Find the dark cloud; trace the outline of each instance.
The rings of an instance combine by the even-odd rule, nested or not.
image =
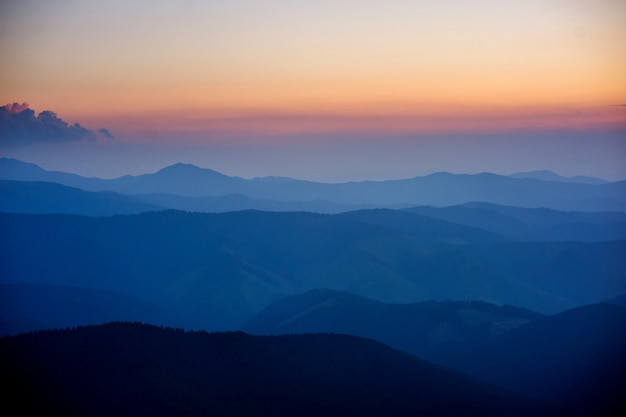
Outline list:
[[[30,109],[27,102],[21,104],[13,103],[0,107],[0,145],[15,145],[35,143],[46,143],[76,141],[91,141],[96,139],[97,134],[89,129],[82,127],[79,123],[69,124],[57,116],[54,112],[46,110],[36,115],[34,111]],[[114,137],[107,129],[101,129],[97,132],[108,138]]]
[[[97,131],[97,132],[103,136],[108,139],[111,139],[115,137],[108,129],[102,128]]]

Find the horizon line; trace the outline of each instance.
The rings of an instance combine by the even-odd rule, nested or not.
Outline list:
[[[517,175],[545,173],[555,175],[566,180],[572,180],[576,178],[584,178],[604,181],[607,183],[626,181],[626,179],[611,180],[598,176],[577,174],[572,176],[564,176],[550,169],[536,169],[524,171],[518,171],[506,174],[490,171],[460,172],[456,172],[444,170],[433,171],[428,173],[409,176],[380,179],[359,179],[332,181],[321,181],[283,175],[263,175],[247,177],[235,175],[227,174],[212,168],[201,166],[194,163],[180,161],[165,165],[155,171],[148,171],[135,174],[125,174],[113,176],[90,176],[84,175],[76,171],[63,171],[45,168],[40,164],[11,157],[0,157],[0,160],[11,160],[26,164],[34,165],[43,170],[49,172],[56,172],[75,175],[85,178],[93,178],[105,180],[114,180],[128,176],[135,177],[143,175],[153,175],[163,170],[179,165],[189,166],[206,171],[212,171],[223,176],[233,178],[238,178],[251,181],[256,180],[260,180],[273,178],[296,181],[301,181],[324,184],[339,184],[359,182],[376,182],[399,181],[426,177],[439,174],[446,174],[459,176],[464,175],[472,176],[476,175],[487,174],[512,178]],[[526,177],[518,179],[533,179],[545,181],[551,181],[532,177]]]

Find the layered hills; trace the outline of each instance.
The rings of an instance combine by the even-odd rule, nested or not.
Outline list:
[[[475,378],[506,389],[517,394],[577,409],[587,415],[626,410],[626,401],[622,395],[626,385],[622,377],[626,366],[626,335],[623,331],[626,325],[626,308],[606,303],[584,306],[550,316],[544,316],[522,309],[476,302],[425,302],[413,304],[386,304],[337,291],[319,290],[279,300],[251,319],[242,329],[255,334],[296,334],[328,332],[356,335],[374,339],[429,360],[463,372]]]
[[[48,182],[0,180],[0,212],[39,214],[75,214],[95,217],[138,213],[171,209],[195,212],[213,212],[217,213],[250,209],[279,212],[292,211],[323,213],[338,213],[356,210],[360,205],[344,205],[327,201],[283,201],[254,199],[244,195],[229,195],[210,197],[193,197],[165,194],[145,194],[131,196],[108,191],[92,192]],[[460,205],[445,207],[423,206],[403,209],[409,212],[420,214],[433,218],[489,231],[514,240],[540,241],[544,240],[599,241],[626,239],[626,212],[595,212],[561,211],[544,208],[525,208],[473,202]]]
[[[60,214],[72,214],[94,216],[109,216],[119,214],[135,214],[148,211],[163,210],[160,206],[146,202],[136,198],[112,192],[91,192],[50,182],[22,181],[0,180],[0,212],[43,214],[53,213]]]
[[[320,288],[341,290],[387,302],[413,302],[427,300],[476,300],[521,306],[545,313],[551,313],[625,294],[626,241],[588,242],[516,242],[487,231],[444,221],[409,212],[389,210],[367,210],[333,215],[248,211],[211,214],[164,211],[125,216],[94,217],[48,215],[0,214],[2,267],[2,284],[32,283],[96,289],[116,292],[148,302],[182,317],[181,327],[223,330],[236,328],[250,317],[281,297]]]
[[[128,323],[114,323],[105,325],[0,338],[0,365],[4,377],[11,381],[4,406],[30,413],[106,416],[216,415],[225,416],[317,416],[321,415],[400,416],[449,416],[454,415],[509,416],[548,415],[562,410],[518,397],[372,341],[344,335],[308,335],[269,337],[250,336],[242,333],[217,333],[193,332]],[[38,401],[26,401],[34,396]]]
[[[544,316],[536,312],[511,306],[502,306],[476,301],[427,301],[415,303],[390,304],[340,291],[321,289],[310,291],[304,294],[286,297],[272,304],[245,323],[241,329],[252,334],[272,335],[325,332],[347,334],[374,339],[433,362],[448,362],[450,358],[524,324],[538,319]]]
[[[176,164],[155,173],[107,180],[45,170],[17,160],[0,158],[0,335],[88,325],[100,325],[0,338],[2,372],[16,382],[9,397],[22,405],[70,415],[323,415],[536,415],[553,414],[600,415],[623,408],[626,343],[622,330],[626,324],[626,182],[609,182],[587,177],[566,178],[544,171],[503,176],[491,174],[459,175],[440,173],[406,180],[328,184],[273,177],[245,179],[186,164]],[[260,335],[307,333],[299,336],[261,337],[235,333],[204,334],[238,329]],[[204,331],[186,331],[127,322],[139,322]],[[26,394],[39,401],[23,401]]]

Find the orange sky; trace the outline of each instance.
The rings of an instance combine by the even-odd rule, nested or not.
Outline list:
[[[430,131],[490,130],[526,127],[625,126],[626,116],[609,105],[626,103],[626,2],[616,0],[440,1],[302,1],[148,1],[124,2],[13,0],[0,5],[0,44],[3,61],[0,102],[28,101],[35,110],[51,109],[69,121],[124,130],[157,120],[158,129],[187,130],[194,128],[275,131],[385,128]]]

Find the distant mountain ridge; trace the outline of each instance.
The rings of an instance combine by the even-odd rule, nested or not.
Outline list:
[[[0,179],[28,181],[43,181],[54,182],[90,191],[112,191],[125,194],[171,194],[192,197],[213,197],[236,194],[241,194],[253,199],[281,201],[326,201],[341,205],[395,208],[422,205],[446,206],[476,201],[522,207],[546,207],[561,210],[598,211],[626,211],[626,181],[601,184],[584,184],[572,182],[545,181],[532,178],[515,178],[487,173],[471,175],[442,173],[402,180],[353,182],[330,184],[270,177],[250,180],[223,175],[215,171],[186,164],[176,164],[162,169],[156,173],[122,177],[109,180],[82,177],[71,174],[46,171],[34,165],[3,157],[0,161]]]
[[[573,183],[596,184],[601,184],[608,183],[609,181],[599,178],[587,176],[581,176],[567,177],[561,176],[551,171],[547,170],[538,170],[536,171],[522,172],[509,175],[510,177],[515,178],[532,178],[546,181],[569,182]]]
[[[326,201],[284,201],[255,199],[242,195],[228,195],[213,197],[189,197],[167,194],[146,194],[130,196],[109,191],[91,192],[54,183],[26,181],[0,180],[0,212],[38,214],[71,214],[91,216],[105,216],[135,214],[150,211],[173,209],[195,212],[217,213],[252,209],[265,211],[284,212],[344,213],[365,208]],[[586,241],[591,242],[626,239],[626,212],[566,212],[543,208],[523,208],[497,205],[488,203],[467,203],[462,205],[445,207],[422,206],[404,209],[404,211],[477,229],[482,229],[509,239],[535,241],[543,240],[562,241]],[[382,211],[384,216],[390,215],[388,211]],[[395,218],[402,215],[395,212]]]

